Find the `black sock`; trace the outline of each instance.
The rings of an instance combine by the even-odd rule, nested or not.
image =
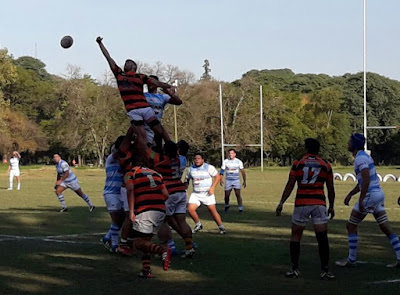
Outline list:
[[[292,270],[295,270],[299,268],[299,264],[300,248],[300,242],[292,241],[290,241],[290,251],[292,266]]]
[[[328,271],[329,257],[329,244],[328,240],[327,231],[323,232],[317,232],[316,235],[316,239],[317,237],[319,251],[321,266],[321,270],[326,272]]]

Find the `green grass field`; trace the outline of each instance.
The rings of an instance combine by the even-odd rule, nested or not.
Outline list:
[[[372,216],[367,217],[360,227],[359,259],[368,263],[349,269],[340,269],[334,266],[333,261],[347,257],[347,237],[345,227],[351,208],[342,205],[344,197],[354,186],[353,181],[336,182],[336,217],[329,225],[332,271],[338,279],[332,281],[320,281],[319,276],[319,259],[316,241],[310,225],[305,232],[302,243],[300,263],[301,278],[288,280],[282,275],[290,268],[289,241],[293,195],[285,205],[283,217],[276,217],[274,212],[287,178],[289,168],[269,168],[262,173],[255,169],[248,170],[248,187],[242,191],[246,213],[238,215],[234,195],[230,213],[222,216],[228,234],[220,236],[205,208],[200,208],[199,213],[205,230],[193,236],[199,248],[193,260],[173,259],[171,269],[165,273],[158,258],[152,259],[153,274],[158,278],[151,280],[138,279],[136,275],[141,266],[140,256],[128,258],[110,254],[97,242],[109,226],[110,220],[103,201],[102,192],[104,180],[104,169],[79,169],[75,171],[83,189],[90,197],[97,207],[93,213],[89,213],[86,204],[70,190],[65,193],[69,213],[58,213],[60,205],[53,191],[55,176],[54,167],[22,167],[22,191],[7,191],[8,181],[6,166],[0,166],[0,294],[188,294],[192,295],[207,294],[303,294],[399,294],[400,282],[371,283],[382,281],[400,279],[400,269],[386,269],[385,264],[395,262],[395,256],[387,239],[379,230]],[[391,181],[382,184],[386,194],[386,204],[389,217],[396,232],[400,234],[400,208],[396,203],[400,190],[400,183]],[[223,210],[223,190],[219,187],[216,193],[219,212]],[[393,168],[378,168],[379,173],[400,175],[400,170]],[[336,173],[351,172],[351,167],[334,169]],[[175,235],[177,247],[183,249],[183,241]],[[192,220],[187,220],[192,227]]]

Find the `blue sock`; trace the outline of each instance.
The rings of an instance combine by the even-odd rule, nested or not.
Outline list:
[[[172,252],[175,253],[177,250],[173,239],[170,239],[167,243],[169,247],[170,247]]]
[[[348,234],[349,251],[348,260],[353,263],[356,262],[357,251],[358,245],[358,234]]]
[[[398,260],[400,260],[400,242],[398,236],[394,233],[388,237],[388,238],[392,246],[396,253],[397,259]]]
[[[90,200],[88,196],[85,194],[82,196],[82,198],[89,206],[93,206],[93,205]]]
[[[116,249],[118,247],[119,237],[118,235],[119,231],[120,228],[115,224],[112,224],[110,229],[111,233],[111,243],[112,249]]]

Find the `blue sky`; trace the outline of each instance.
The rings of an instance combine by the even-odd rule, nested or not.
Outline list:
[[[218,79],[230,81],[240,78],[242,74],[252,69],[290,68],[297,73],[323,73],[334,75],[362,71],[363,0],[255,0],[251,1],[223,0],[172,0],[168,1],[90,0],[51,1],[47,0],[21,0],[2,3],[0,13],[0,47],[7,47],[14,56],[34,55],[36,42],[38,56],[46,65],[49,72],[55,74],[63,74],[68,64],[77,65],[97,79],[109,68],[94,39],[99,35],[104,37],[104,43],[118,64],[123,64],[126,58],[152,63],[156,61],[175,65],[195,73],[197,77],[201,76],[203,60],[209,59],[213,76]],[[400,0],[368,0],[368,34],[367,38],[368,70],[400,81]],[[74,46],[67,50],[61,48],[58,43],[63,35],[72,35],[75,41]]]

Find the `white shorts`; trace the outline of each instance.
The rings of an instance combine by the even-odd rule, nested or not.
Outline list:
[[[239,179],[237,180],[226,180],[225,186],[225,190],[237,189],[241,189],[241,184]]]
[[[328,222],[327,213],[326,207],[322,205],[309,205],[305,206],[301,206],[295,207],[293,213],[292,218],[292,222],[297,225],[301,226],[305,226],[308,221],[310,216],[311,216],[313,224],[324,224]]]
[[[167,216],[171,216],[174,214],[186,214],[186,192],[178,192],[171,194],[165,203],[166,207],[166,214]]]
[[[208,192],[204,192],[200,193],[192,192],[189,199],[189,204],[197,204],[197,206],[201,206],[199,205],[203,204],[207,206],[216,204],[215,196],[214,194],[210,195],[209,196]]]
[[[358,212],[365,214],[371,213],[372,214],[376,214],[380,212],[385,211],[385,208],[384,204],[385,198],[383,190],[378,190],[376,191],[372,191],[366,194],[366,196],[363,201],[364,203],[365,212],[360,212],[359,207],[359,202],[357,201],[353,209]]]
[[[147,211],[136,215],[135,221],[132,226],[133,230],[137,231],[141,233],[150,234],[157,234],[158,231],[161,226],[164,222],[166,214],[162,212],[158,211],[150,210],[152,211]]]
[[[10,170],[10,171],[9,175],[10,179],[15,177],[19,177],[20,175],[20,170]]]
[[[121,193],[119,194],[105,194],[103,195],[105,203],[106,203],[107,209],[110,212],[119,211],[122,209],[125,211],[129,211],[129,205],[128,207],[126,188],[121,187]]]
[[[146,123],[148,123],[155,119],[156,119],[156,117],[154,111],[151,107],[146,107],[144,108],[134,109],[128,112],[127,114],[129,117],[130,121],[143,121]]]
[[[63,182],[59,185],[65,188],[69,188],[73,190],[74,191],[76,191],[80,189],[81,188],[78,182],[79,181],[73,181],[75,182],[67,183]]]

